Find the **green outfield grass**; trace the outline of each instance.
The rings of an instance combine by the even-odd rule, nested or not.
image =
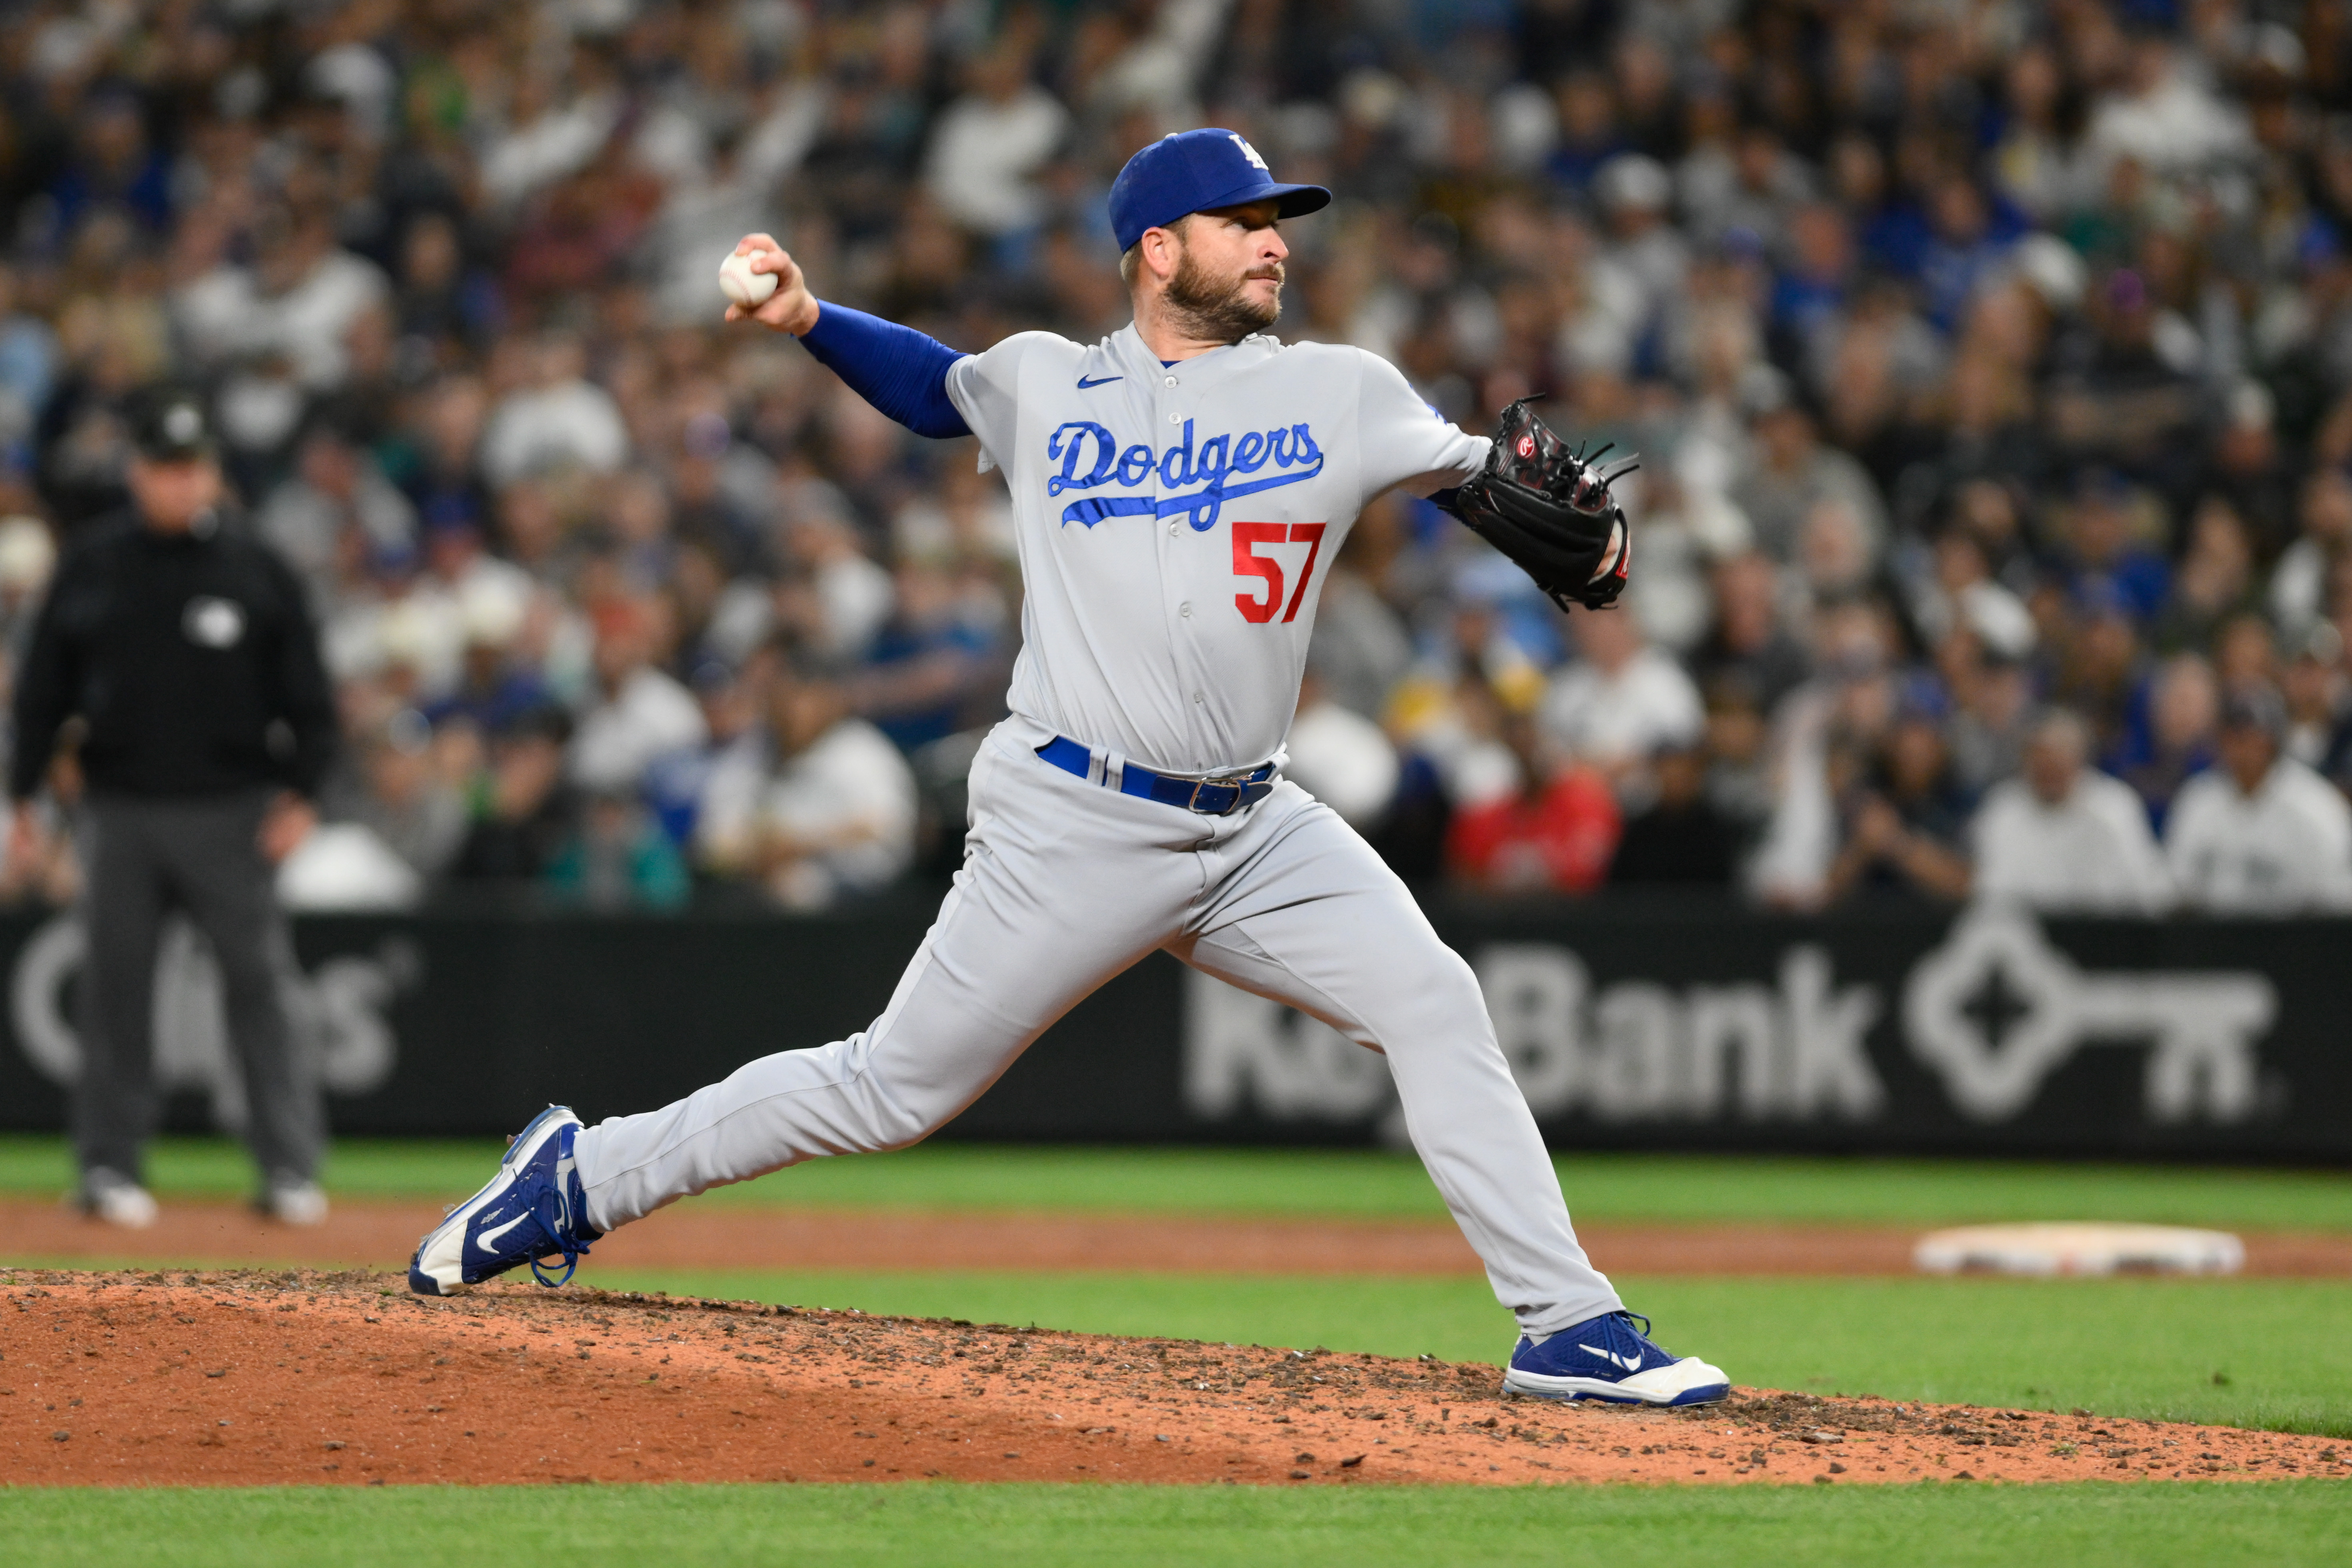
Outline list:
[[[1820,1222],[1924,1225],[2009,1219],[2101,1218],[2278,1229],[2352,1230],[2352,1173],[2253,1168],[1911,1160],[1569,1153],[1555,1160],[1575,1214],[1594,1220]],[[819,1207],[1441,1217],[1444,1210],[1419,1163],[1408,1154],[1381,1152],[1000,1146],[940,1142],[890,1154],[827,1159],[707,1195],[708,1204]],[[481,1183],[499,1152],[498,1141],[345,1141],[338,1146],[326,1180],[342,1196],[457,1198]],[[252,1188],[252,1168],[240,1148],[225,1139],[168,1138],[156,1144],[148,1175],[163,1195],[241,1196]],[[59,1138],[0,1135],[0,1192],[57,1194],[70,1182],[70,1157]]]
[[[1653,1318],[1661,1341],[1679,1352],[1706,1354],[1743,1384],[1893,1398],[2042,1408],[2352,1436],[2352,1291],[2332,1281],[1668,1279],[1617,1280],[1629,1304]],[[602,1286],[1125,1334],[1500,1363],[1514,1337],[1510,1321],[1478,1279],[1362,1279],[983,1273],[597,1272],[591,1264],[583,1280]]]
[[[135,1563],[143,1568],[333,1568],[476,1560],[630,1564],[649,1559],[700,1565],[795,1563],[1098,1568],[1107,1562],[1139,1568],[1286,1568],[1593,1563],[1625,1568],[1792,1563],[1810,1568],[2014,1568],[2044,1563],[2286,1568],[2341,1563],[2352,1483],[2305,1481],[2231,1485],[2073,1485],[2024,1488],[1953,1482],[1874,1488],[1212,1489],[1025,1486],[493,1488],[0,1491],[0,1535],[11,1561],[68,1568]]]

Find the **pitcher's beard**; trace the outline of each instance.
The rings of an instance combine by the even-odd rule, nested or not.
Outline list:
[[[1276,287],[1275,298],[1262,305],[1244,291],[1252,278],[1248,275],[1228,280],[1211,277],[1188,249],[1183,254],[1164,296],[1164,307],[1173,326],[1193,339],[1231,343],[1272,326],[1280,312],[1279,290],[1285,273],[1279,262],[1271,269]]]

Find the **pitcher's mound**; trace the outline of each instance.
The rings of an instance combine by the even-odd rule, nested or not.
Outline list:
[[[1496,1366],[1160,1341],[515,1284],[446,1301],[413,1298],[398,1275],[277,1272],[101,1274],[0,1269],[0,1485],[551,1480],[1118,1480],[1197,1483],[1528,1482],[1610,1479],[1829,1482],[2346,1474],[2352,1447],[2280,1434],[1739,1390],[1727,1405],[1679,1413],[1502,1398]]]

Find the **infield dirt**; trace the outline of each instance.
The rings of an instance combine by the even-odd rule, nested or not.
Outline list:
[[[0,1485],[225,1484],[683,1480],[1041,1479],[1281,1484],[1637,1480],[1727,1483],[2255,1478],[2352,1474],[2352,1443],[2268,1432],[1741,1390],[1725,1405],[1688,1413],[1569,1405],[1502,1397],[1496,1366],[1148,1340],[502,1283],[446,1302],[410,1297],[397,1275],[276,1272],[99,1274],[0,1269]]]

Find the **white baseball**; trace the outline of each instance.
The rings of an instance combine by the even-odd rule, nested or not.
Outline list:
[[[721,265],[719,275],[720,289],[731,302],[747,310],[755,309],[768,300],[775,291],[778,280],[774,273],[752,271],[751,265],[754,256],[766,253],[757,252],[749,254],[731,254]]]

